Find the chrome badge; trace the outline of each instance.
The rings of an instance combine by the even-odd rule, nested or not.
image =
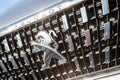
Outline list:
[[[45,64],[42,65],[42,69],[46,69],[50,67],[50,63],[52,58],[54,58],[58,59],[58,63],[59,65],[62,64],[66,63],[67,61],[68,60],[57,51],[58,47],[58,43],[52,38],[54,37],[52,36],[57,37],[56,33],[52,30],[50,31],[49,32],[49,33],[45,31],[40,31],[36,36],[36,41],[30,41],[31,46],[33,46],[40,50],[41,51],[45,52],[44,53],[43,58],[43,63]]]

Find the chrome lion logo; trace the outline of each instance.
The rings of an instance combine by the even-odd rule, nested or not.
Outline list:
[[[50,31],[49,32],[49,33],[45,31],[40,31],[36,36],[36,41],[30,41],[31,46],[35,46],[36,47],[40,50],[44,52],[43,61],[44,64],[42,65],[42,69],[45,69],[50,67],[50,63],[52,58],[54,58],[58,59],[58,64],[63,64],[67,62],[67,59],[63,56],[57,51],[58,47],[59,47],[57,42],[52,38],[52,35],[56,37],[57,37],[56,33],[52,30]]]

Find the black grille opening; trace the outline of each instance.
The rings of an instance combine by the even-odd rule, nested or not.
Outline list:
[[[120,65],[120,53],[119,55],[120,47],[119,43],[120,39],[119,37],[120,37],[119,33],[120,31],[119,25],[120,15],[119,17],[120,11],[120,1],[118,0],[105,0],[108,1],[109,11],[103,11],[106,9],[104,9],[102,1],[106,1],[104,0],[91,0],[87,1],[88,0],[85,1],[77,4],[73,6],[54,14],[54,15],[47,17],[46,18],[25,26],[22,28],[7,34],[1,37],[0,38],[0,71],[1,79],[22,79],[22,80],[26,79],[33,80],[33,79],[37,80],[41,79],[42,80],[63,80],[74,77],[91,73]],[[43,60],[43,51],[38,50],[38,52],[36,49],[35,55],[33,52],[34,46],[31,46],[29,42],[33,40],[36,41],[36,37],[35,37],[39,32],[44,30],[49,33],[51,29],[52,30],[57,34],[57,37],[53,37],[53,39],[57,42],[59,46],[57,51],[67,59],[67,62],[63,64],[59,65],[58,63],[58,59],[55,59],[53,57],[50,63],[50,67],[44,70],[40,69],[42,68]],[[65,15],[67,22],[67,28],[64,27],[63,19],[62,18],[63,15]],[[17,45],[20,40],[21,45]],[[18,36],[18,40],[14,37]],[[82,12],[84,12],[84,15],[82,15]],[[72,48],[70,46],[71,44]]]

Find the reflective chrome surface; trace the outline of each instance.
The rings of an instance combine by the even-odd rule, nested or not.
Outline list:
[[[101,0],[102,5],[103,15],[110,13],[109,12],[109,2],[108,1],[110,0]]]
[[[90,52],[89,55],[90,66],[88,67],[94,68],[95,66],[93,54],[93,52]]]
[[[37,0],[36,2],[33,0],[29,1],[26,1],[24,5],[19,8],[15,9],[16,11],[18,13],[12,14],[15,12],[13,11],[14,9],[12,9],[12,12],[7,13],[12,15],[7,15],[7,14],[0,18],[4,21],[2,21],[3,22],[0,23],[4,25],[0,25],[0,35],[1,33],[0,37],[1,36],[7,33],[11,32],[20,28],[31,23],[44,18],[55,13],[75,4],[84,1],[82,0],[57,0],[59,1],[51,0],[47,0],[47,2],[45,2],[41,0]],[[6,17],[8,19],[8,16],[10,20],[5,20],[5,22],[3,19]],[[22,4],[21,2],[20,6]],[[22,14],[20,15],[17,14]],[[32,11],[31,9],[32,7]],[[27,12],[26,10],[27,8]],[[32,5],[34,6],[31,6]]]
[[[12,30],[10,29],[11,27],[7,29],[12,31],[12,32],[1,35],[0,40],[0,61],[1,59],[0,65],[5,66],[7,70],[5,73],[5,69],[0,67],[0,74],[2,79],[9,79],[7,78],[13,79],[9,76],[12,76],[14,80],[19,79],[23,79],[29,80],[34,79],[49,80],[64,80],[72,78],[77,79],[77,76],[84,76],[103,71],[104,72],[105,70],[114,68],[115,69],[119,69],[116,67],[120,67],[120,53],[119,55],[120,47],[120,43],[119,45],[120,38],[119,33],[120,35],[119,20],[119,3],[116,2],[119,0],[109,0],[110,13],[105,15],[102,14],[102,4],[101,0],[86,0],[86,1],[81,3],[81,2],[77,3],[73,6],[67,7],[62,8],[64,5],[54,7],[46,12],[45,12],[41,14],[38,13],[38,15],[23,21],[18,27],[18,25],[14,25]],[[87,22],[83,22],[83,18],[81,14],[81,10],[80,9],[82,8],[85,7],[85,12],[87,16],[88,21]],[[64,24],[62,18],[65,14],[66,15],[66,19],[65,23],[68,25],[68,29],[63,27]],[[8,51],[5,47],[6,44],[9,49]],[[71,2],[75,0],[70,0],[67,2]],[[50,11],[49,15],[47,13]],[[43,17],[45,18],[39,18],[41,17],[39,16]],[[24,22],[29,22],[27,23],[22,23]],[[18,66],[15,68],[16,64]],[[50,17],[45,17],[45,16],[49,16]],[[6,40],[5,42],[3,41]],[[96,79],[98,78],[93,78]]]
[[[17,42],[18,47],[22,47],[23,46],[22,43],[20,36],[20,34],[18,34],[13,38],[18,41]]]
[[[1,59],[0,61],[0,67],[1,67],[3,72],[7,72],[8,71],[2,61]]]
[[[8,60],[12,63],[13,69],[18,69],[18,67],[13,56],[9,55],[8,58]]]
[[[81,15],[83,23],[87,22],[88,20],[87,16],[86,7],[81,7],[83,8],[80,8]]]
[[[25,52],[21,51],[20,55],[24,60],[25,65],[30,65],[30,63],[28,59],[27,54]]]
[[[106,22],[104,25],[104,36],[105,40],[110,39],[110,22]]]
[[[71,36],[66,35],[68,44],[69,50],[67,50],[71,52],[74,51],[73,41],[72,40]]]
[[[9,52],[10,50],[7,40],[8,39],[4,39],[2,42],[2,43],[4,46],[5,52]]]
[[[69,29],[69,27],[66,15],[64,15],[62,16],[63,26],[65,30]]]
[[[91,39],[90,30],[88,28],[85,32],[86,44],[87,46],[91,45]]]
[[[40,50],[44,52],[43,59],[44,64],[42,66],[42,70],[46,69],[50,67],[50,63],[52,58],[55,58],[59,60],[58,62],[59,66],[61,64],[67,63],[65,62],[67,61],[65,57],[63,56],[57,51],[58,47],[58,43],[56,42],[55,41],[52,37],[51,34],[52,32],[55,37],[57,35],[52,31],[50,31],[50,33],[45,32],[47,31],[41,31],[37,34],[36,39],[37,37],[37,43],[36,41],[32,41],[30,42],[31,46],[35,46],[40,49]],[[52,43],[53,41],[53,46],[54,48],[51,47],[50,43]]]
[[[81,71],[80,66],[78,60],[78,59],[79,58],[75,57],[71,60],[75,62],[76,67],[76,71]]]

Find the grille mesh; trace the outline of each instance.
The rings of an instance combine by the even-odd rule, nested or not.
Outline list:
[[[30,80],[36,79],[51,80],[63,80],[81,75],[88,74],[97,71],[116,66],[120,64],[120,55],[119,53],[120,49],[119,40],[120,42],[120,37],[119,33],[120,31],[119,26],[120,18],[119,13],[120,15],[120,1],[118,0],[108,0],[109,9],[109,13],[105,14],[103,14],[103,10],[101,0],[87,0],[85,1],[77,4],[64,10],[54,14],[46,18],[33,23],[13,32],[0,37],[0,70],[1,79],[20,79],[25,80],[23,79]],[[32,51],[33,47],[28,43],[32,40],[36,40],[35,35],[42,30],[46,30],[48,33],[50,30],[54,30],[58,37],[56,38],[55,36],[55,40],[59,45],[58,53],[59,51],[63,56],[67,58],[68,62],[62,65],[58,65],[57,60],[52,58],[51,62],[50,67],[49,69],[41,70],[42,60],[42,56],[43,52],[40,51],[36,52],[38,54],[33,54]],[[70,36],[73,44],[74,50],[70,51],[69,48],[69,42],[68,44],[67,39],[66,35]],[[64,28],[62,18],[63,15],[66,15],[68,24],[68,28],[66,31]],[[86,9],[87,15],[88,20],[84,20],[82,16],[82,12],[79,10],[84,7]],[[18,46],[17,43],[18,42],[15,38],[15,37],[18,33],[19,34],[22,44],[22,46]],[[10,50],[6,49],[5,50],[5,45],[1,42],[5,41],[8,46]],[[25,64],[24,59],[24,57],[28,59],[29,64]],[[15,62],[18,68],[14,68]],[[9,60],[11,60],[15,61],[13,66],[13,63]],[[24,52],[23,56],[21,56],[22,51],[23,52]],[[4,64],[4,70],[1,66],[3,66]]]

